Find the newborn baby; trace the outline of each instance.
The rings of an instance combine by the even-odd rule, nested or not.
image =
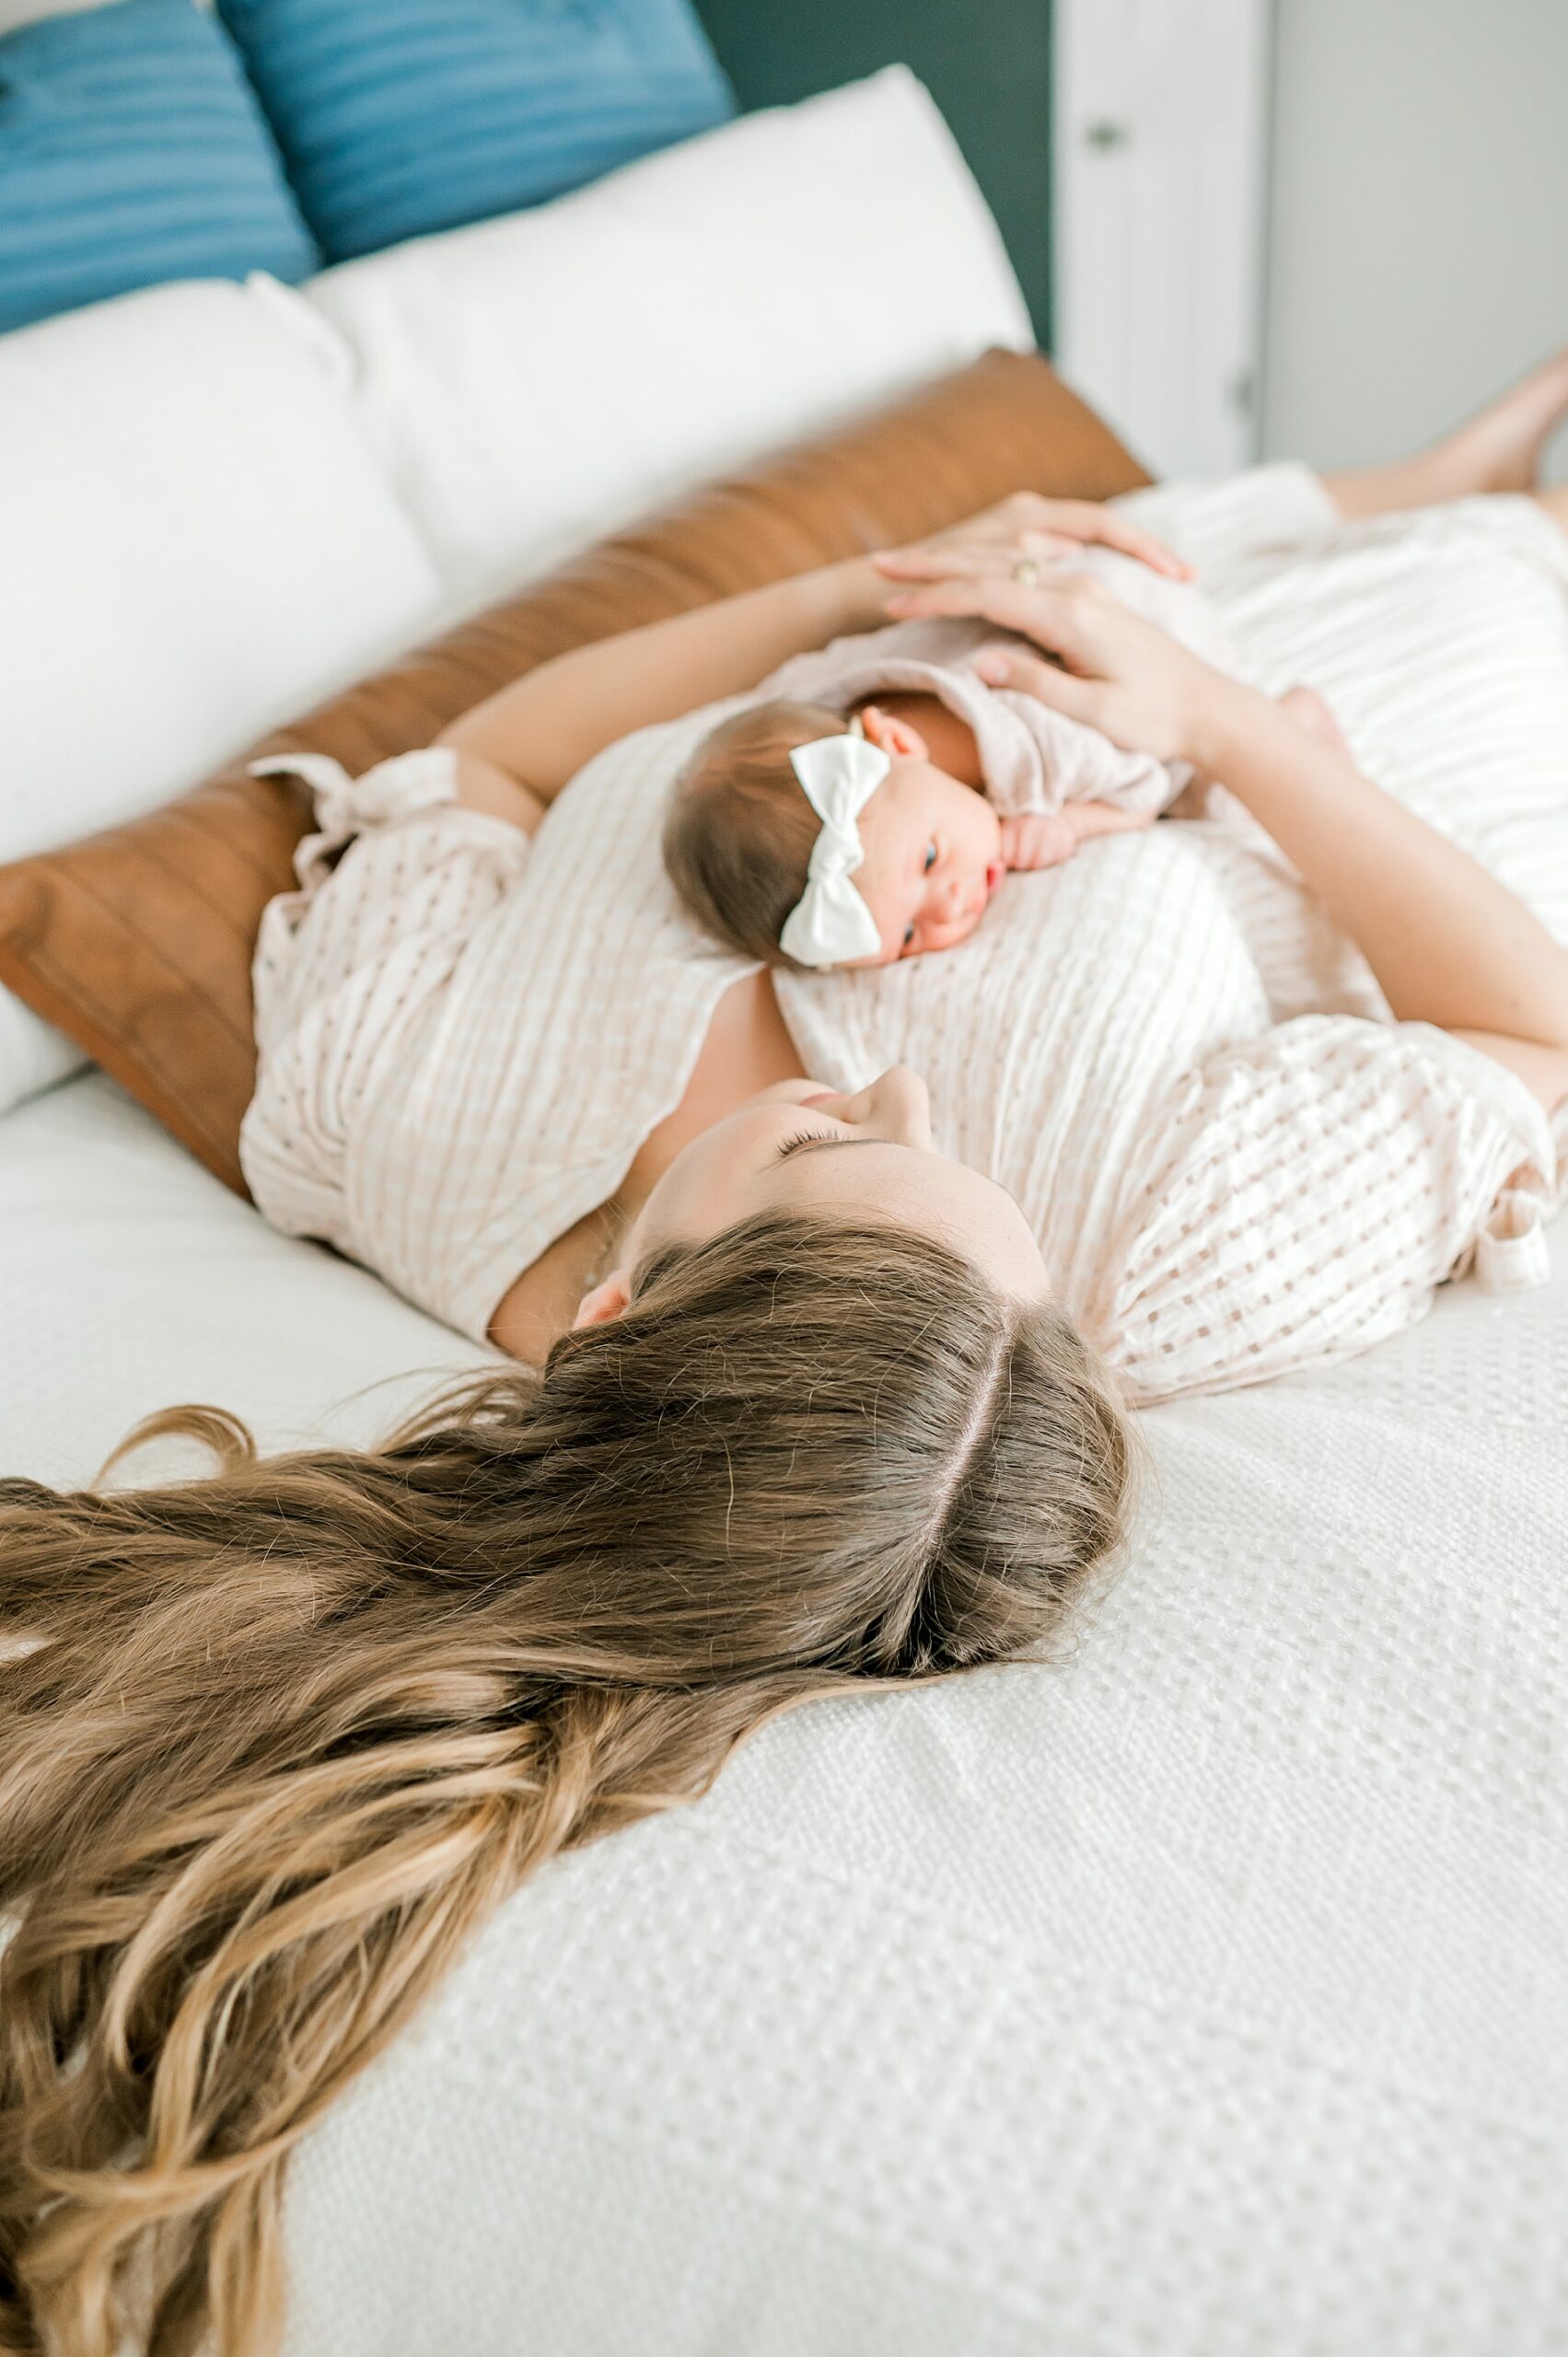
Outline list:
[[[974,663],[999,634],[988,624],[964,620],[898,623],[794,658],[761,684],[762,700],[718,725],[697,749],[677,783],[663,837],[667,870],[689,910],[730,948],[767,962],[818,969],[887,962],[956,946],[974,929],[1006,871],[1043,867],[1066,859],[1087,836],[1147,825],[1192,783],[1190,768],[1121,750],[1099,733],[1016,691],[989,687]],[[1115,552],[1075,551],[1072,569],[1091,572],[1216,668],[1237,668],[1224,630],[1202,594]],[[1333,730],[1326,707],[1299,689],[1283,701],[1306,726]]]

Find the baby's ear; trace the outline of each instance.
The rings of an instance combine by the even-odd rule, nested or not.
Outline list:
[[[885,713],[873,703],[863,706],[859,714],[865,737],[889,756],[929,760],[929,749],[925,738],[911,723]]]

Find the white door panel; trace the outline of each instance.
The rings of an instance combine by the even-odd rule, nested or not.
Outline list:
[[[1255,455],[1266,133],[1269,0],[1056,0],[1053,149],[1055,358],[1063,374],[1100,409],[1155,473],[1218,474],[1246,464]]]

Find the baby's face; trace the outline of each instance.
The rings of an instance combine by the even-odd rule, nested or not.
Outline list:
[[[1004,873],[999,817],[987,799],[923,758],[898,756],[857,820],[865,859],[853,879],[877,921],[882,946],[875,957],[852,962],[875,965],[952,947],[972,933]]]

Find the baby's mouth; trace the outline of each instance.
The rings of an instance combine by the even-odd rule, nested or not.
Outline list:
[[[996,890],[1005,871],[1002,862],[993,862],[987,865],[985,875],[985,898],[987,901]]]

